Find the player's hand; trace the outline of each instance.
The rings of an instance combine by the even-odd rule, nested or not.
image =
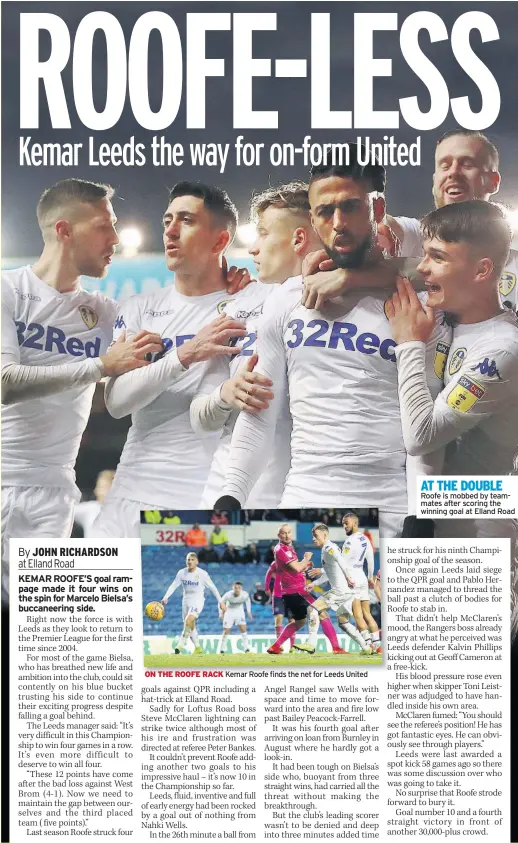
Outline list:
[[[168,602],[168,598],[164,598],[160,601],[164,607],[165,606],[166,606]]]
[[[227,609],[227,605],[222,602],[220,602],[219,605],[219,607],[222,613],[225,613]]]
[[[355,587],[355,582],[348,576],[346,576],[346,578],[349,588],[354,589]]]
[[[307,576],[311,579],[316,579],[321,576],[323,572],[323,568],[312,568],[310,569],[312,570],[308,571]]]
[[[227,291],[231,296],[242,290],[251,283],[255,282],[257,280],[251,276],[248,269],[244,268],[239,268],[235,266],[228,267],[227,259],[223,257],[222,267]]]
[[[150,360],[146,360],[146,355],[158,353],[163,351],[163,345],[162,338],[157,334],[144,330],[127,340],[125,331],[123,331],[119,338],[111,345],[106,354],[100,357],[106,376],[115,377],[140,367],[149,365]]]
[[[325,250],[322,249],[317,251],[309,253],[304,257],[301,270],[303,277],[310,276],[315,274],[320,271],[326,271],[336,269],[336,267],[333,261]]]
[[[254,353],[238,372],[235,377],[225,381],[221,389],[221,399],[232,408],[255,414],[267,408],[274,396],[273,392],[268,388],[272,386],[272,381],[263,375],[255,372],[253,370],[258,361],[258,355]]]
[[[230,347],[229,341],[242,338],[247,334],[244,324],[226,315],[222,314],[210,323],[201,328],[196,336],[182,344],[177,350],[178,358],[183,366],[187,367],[194,363],[204,361],[220,355],[234,356],[240,353],[240,348]]]
[[[374,589],[375,583],[375,582],[374,578],[368,578],[368,584],[369,588]]]
[[[386,314],[390,322],[393,336],[398,344],[410,341],[417,341],[426,342],[431,336],[435,323],[434,309],[426,305],[422,305],[411,283],[405,278],[400,277],[397,281],[397,291],[387,301],[385,307]]]
[[[385,222],[378,225],[377,244],[383,251],[387,257],[399,257],[401,254],[401,242],[389,225]]]
[[[272,597],[271,596],[271,592],[269,590],[265,590],[265,593],[268,598]]]

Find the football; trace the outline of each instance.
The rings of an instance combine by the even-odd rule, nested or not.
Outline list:
[[[154,601],[147,604],[145,609],[145,613],[147,617],[154,621],[159,621],[163,619],[165,612],[163,604],[157,601]]]

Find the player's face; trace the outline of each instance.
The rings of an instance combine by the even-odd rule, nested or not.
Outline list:
[[[428,293],[428,303],[431,307],[438,308],[454,314],[461,314],[465,306],[471,302],[476,294],[476,288],[474,281],[480,270],[481,263],[480,256],[474,252],[473,247],[466,243],[448,243],[435,238],[424,242],[424,249],[425,255],[418,267],[419,272],[423,275]]]
[[[435,157],[435,169],[433,177],[433,194],[436,207],[476,199],[489,200],[490,196],[498,190],[499,180],[499,174],[492,171],[488,154],[481,139],[474,137],[456,135],[446,139],[437,146]]]
[[[228,243],[228,233],[218,225],[214,215],[206,209],[202,197],[182,196],[174,199],[168,207],[163,217],[163,235],[166,263],[169,270],[177,272],[197,273],[203,270],[214,256],[220,254]]]
[[[343,518],[342,523],[345,531],[347,535],[351,535],[356,525],[355,519],[347,516]]]
[[[279,538],[282,544],[290,544],[292,541],[292,530],[290,526],[285,526],[280,529],[278,535]]]
[[[194,571],[198,565],[198,560],[195,554],[190,554],[187,556],[186,563],[187,567],[190,572]]]
[[[325,249],[336,265],[344,268],[361,266],[374,240],[375,223],[371,198],[363,184],[354,180],[338,176],[332,176],[315,181],[311,185],[309,191],[312,224]]]
[[[82,203],[74,209],[73,221],[70,225],[70,254],[79,274],[97,278],[101,278],[106,275],[114,253],[119,240],[115,227],[116,219],[111,203],[107,198],[95,203]]]
[[[240,595],[242,591],[242,586],[238,584],[234,584],[233,588],[233,592],[236,597]]]
[[[317,547],[321,547],[324,545],[326,537],[325,534],[320,531],[317,531],[312,534],[313,536],[313,542]]]
[[[264,283],[282,283],[288,278],[298,273],[298,259],[293,247],[295,242],[294,237],[298,222],[298,217],[294,216],[289,210],[270,206],[261,214],[258,222],[256,239],[249,249],[249,253],[253,256],[259,280]]]

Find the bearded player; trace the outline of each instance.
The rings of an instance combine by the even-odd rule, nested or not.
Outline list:
[[[397,374],[394,340],[384,310],[386,294],[362,291],[328,301],[320,310],[309,310],[300,303],[304,284],[299,277],[289,288],[275,291],[267,301],[259,328],[258,347],[260,371],[273,381],[274,399],[258,416],[241,413],[234,431],[223,496],[216,506],[243,505],[271,447],[280,398],[288,391],[293,425],[291,440],[291,463],[281,503],[281,508],[348,506],[353,496],[355,505],[379,507],[382,536],[397,535],[407,512],[406,460],[397,395]],[[345,265],[362,266],[368,261],[373,270],[384,259],[375,245],[376,223],[384,217],[384,168],[377,165],[359,166],[353,159],[349,167],[324,166],[313,171],[309,192],[313,224],[331,257]],[[431,389],[437,394],[442,385],[442,368],[436,364],[440,345],[452,331],[439,320],[428,345],[426,367]]]
[[[196,654],[202,653],[196,628],[196,622],[204,607],[204,593],[206,588],[214,595],[221,611],[225,611],[226,607],[217,588],[206,571],[198,568],[198,556],[193,552],[189,552],[186,558],[186,567],[180,570],[170,585],[161,601],[165,607],[173,593],[181,586],[183,590],[182,607],[183,630],[174,652],[180,654],[181,648],[185,648],[189,639],[193,642]]]
[[[374,589],[374,551],[370,541],[359,528],[359,518],[355,512],[348,512],[343,516],[342,523],[347,536],[342,547],[342,554],[352,571],[352,577],[355,581],[355,600],[353,604],[353,612],[357,628],[374,653],[381,653],[380,635],[378,626],[371,614],[370,608],[369,587]],[[365,564],[367,568],[367,578],[365,577],[364,568]]]

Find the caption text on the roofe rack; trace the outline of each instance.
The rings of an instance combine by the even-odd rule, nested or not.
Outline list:
[[[41,98],[43,91],[53,129],[71,129],[72,104],[82,125],[92,130],[101,131],[116,126],[128,101],[136,123],[146,130],[161,131],[174,124],[184,99],[186,129],[206,128],[206,99],[208,85],[211,99],[222,87],[208,78],[233,75],[233,129],[278,129],[280,111],[254,109],[254,79],[260,77],[301,79],[299,96],[311,103],[311,129],[398,129],[401,119],[419,132],[439,127],[447,117],[451,106],[453,117],[464,128],[482,131],[494,123],[500,111],[500,91],[492,72],[471,48],[470,37],[474,30],[483,43],[500,39],[495,19],[481,11],[469,11],[459,16],[449,32],[441,16],[429,11],[414,12],[401,21],[397,13],[356,13],[352,22],[354,30],[354,69],[345,81],[350,110],[332,107],[331,98],[331,38],[339,24],[329,13],[313,13],[308,19],[310,34],[302,45],[299,59],[258,58],[254,56],[254,32],[271,31],[271,51],[276,50],[290,36],[281,22],[277,38],[277,13],[186,13],[186,33],[181,35],[175,19],[164,11],[148,11],[137,19],[128,40],[116,15],[98,10],[85,15],[72,36],[65,20],[56,13],[21,13],[20,18],[20,53],[24,58],[20,68],[20,129],[39,129]],[[393,100],[392,110],[375,110],[375,93],[383,84],[378,78],[392,76],[392,58],[376,58],[376,40],[383,31],[390,44],[394,59],[401,54],[416,79],[415,95]],[[421,49],[420,40],[434,42],[450,40],[453,57],[481,94],[480,110],[474,112],[468,96],[450,97],[448,86],[439,69]],[[213,31],[232,31],[232,67],[229,59],[207,57],[207,42]],[[158,32],[162,47],[162,79],[149,79],[150,34]],[[106,41],[107,65],[93,61],[93,41],[101,35]],[[276,94],[281,106],[286,87],[272,81],[270,102],[274,106]],[[73,79],[73,104],[65,93],[62,74]],[[161,93],[160,107],[153,112],[150,102],[150,90]],[[105,92],[102,109],[97,111],[93,90]],[[40,34],[50,37],[50,55],[40,48]]]

